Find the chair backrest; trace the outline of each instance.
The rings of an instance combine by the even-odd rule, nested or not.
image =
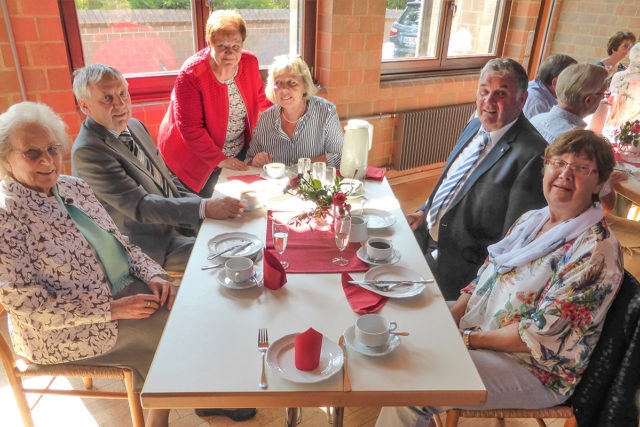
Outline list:
[[[605,320],[602,333],[590,360],[587,368],[571,399],[574,413],[580,427],[599,426],[613,426],[618,427],[629,426],[638,427],[638,411],[635,400],[636,392],[640,386],[640,283],[625,269],[623,282],[617,295],[614,300]]]

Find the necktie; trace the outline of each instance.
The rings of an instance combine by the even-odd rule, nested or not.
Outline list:
[[[431,206],[427,215],[427,229],[431,229],[436,223],[438,218],[438,214],[441,209],[447,206],[457,187],[476,162],[482,152],[486,147],[489,141],[489,135],[486,131],[481,131],[480,138],[476,137],[474,140],[480,139],[476,148],[460,166],[457,170],[452,172],[439,187],[435,196],[432,201]]]
[[[127,129],[118,136],[118,138],[132,153],[138,160],[154,178],[158,184],[160,184],[165,197],[170,195],[170,189],[168,184],[160,172],[140,148]]]

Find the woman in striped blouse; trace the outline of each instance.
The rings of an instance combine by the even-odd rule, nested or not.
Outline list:
[[[297,163],[298,158],[307,157],[315,161],[323,161],[339,169],[344,135],[334,104],[315,95],[317,89],[313,83],[308,66],[301,57],[277,56],[270,68],[265,94],[275,105],[264,112],[260,117],[249,148],[246,161],[253,166],[260,167],[271,162],[280,162],[289,165]]]

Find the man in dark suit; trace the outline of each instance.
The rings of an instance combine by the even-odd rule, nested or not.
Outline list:
[[[421,209],[406,216],[446,300],[456,300],[461,289],[474,279],[487,254],[487,246],[500,240],[516,219],[525,212],[546,205],[541,186],[543,164],[542,155],[547,144],[521,112],[527,98],[527,74],[520,64],[510,59],[497,58],[489,61],[481,71],[476,101],[478,117],[467,124],[449,157],[443,172],[432,194]]]
[[[81,109],[87,116],[73,145],[71,157],[73,174],[88,182],[99,199],[123,233],[135,244],[166,269],[172,271],[184,271],[195,240],[195,232],[203,218],[225,219],[238,215],[245,206],[241,201],[229,197],[221,199],[201,199],[183,186],[173,175],[166,166],[145,126],[138,120],[131,118],[131,102],[126,81],[118,70],[102,64],[93,64],[74,72],[73,90]]]

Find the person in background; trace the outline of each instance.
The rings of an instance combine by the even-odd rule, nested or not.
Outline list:
[[[487,390],[486,403],[480,407],[465,407],[461,409],[540,409],[562,404],[571,396],[585,371],[600,336],[607,313],[621,285],[624,273],[618,240],[608,228],[597,195],[613,169],[615,162],[608,140],[587,130],[574,130],[564,134],[545,150],[542,186],[548,206],[525,213],[514,223],[506,237],[488,248],[488,256],[472,282],[465,288],[451,309],[452,316],[461,331],[463,340]],[[434,426],[432,416],[447,409],[440,407],[384,407],[375,426]]]
[[[335,106],[330,102],[315,95],[317,89],[313,82],[308,66],[301,57],[277,56],[270,68],[265,95],[276,104],[261,115],[248,151],[246,161],[253,166],[260,167],[267,163],[278,162],[290,165],[295,164],[299,158],[311,158],[312,162],[324,162],[339,169],[344,136]]]
[[[131,101],[126,80],[118,70],[102,64],[92,64],[74,72],[73,90],[79,106],[87,116],[74,143],[71,156],[72,173],[87,182],[122,232],[154,260],[170,271],[184,272],[195,241],[195,231],[200,225],[203,218],[223,219],[237,216],[245,206],[243,202],[229,197],[214,200],[197,197],[179,182],[167,168],[144,124],[131,116]]]
[[[512,59],[498,58],[488,61],[481,71],[476,100],[478,117],[467,124],[448,159],[443,172],[431,195],[421,209],[406,217],[446,300],[455,300],[461,291],[475,276],[487,255],[487,247],[501,239],[514,221],[524,212],[544,206],[544,199],[538,178],[543,166],[542,157],[546,144],[544,140],[521,112],[527,98],[527,75],[522,66]]]
[[[568,66],[578,62],[568,55],[558,54],[550,56],[541,63],[535,78],[528,83],[528,96],[523,111],[525,116],[530,119],[538,114],[550,111],[553,106],[557,104],[556,87],[556,82],[560,73]]]
[[[211,197],[221,168],[246,170],[248,166],[243,161],[254,129],[258,121],[258,114],[271,106],[264,93],[264,84],[260,76],[256,55],[242,49],[247,34],[245,22],[237,12],[226,10],[217,10],[209,16],[206,26],[206,38],[208,47],[198,52],[186,60],[179,72],[174,85],[169,106],[159,130],[158,147],[167,165],[186,186],[202,197]]]
[[[611,109],[608,120],[606,122],[606,127],[620,128],[625,122],[640,119],[640,43],[636,43],[631,49],[629,53],[629,67],[625,70],[615,74],[611,80],[610,91],[613,98]]]
[[[630,32],[619,31],[610,37],[607,44],[607,52],[608,56],[595,63],[596,65],[603,66],[607,71],[610,77],[615,73],[620,71],[624,71],[626,68],[621,62],[628,55],[631,48],[636,43],[636,36]]]
[[[602,101],[607,89],[607,72],[600,66],[585,63],[569,65],[559,76],[555,85],[555,91],[557,95],[558,104],[552,107],[549,112],[541,113],[530,119],[531,123],[550,145],[561,133],[578,128],[584,128],[588,125],[583,119],[587,116],[594,113]]]
[[[37,364],[71,363],[76,364],[127,367],[133,371],[133,386],[136,393],[141,390],[176,294],[171,278],[161,267],[122,235],[89,186],[79,178],[61,175],[62,155],[68,150],[69,142],[64,123],[47,105],[23,102],[12,106],[0,116],[0,228],[3,240],[0,250],[0,302],[8,314],[11,339],[16,353]],[[147,426],[168,426],[169,409],[149,410]]]

